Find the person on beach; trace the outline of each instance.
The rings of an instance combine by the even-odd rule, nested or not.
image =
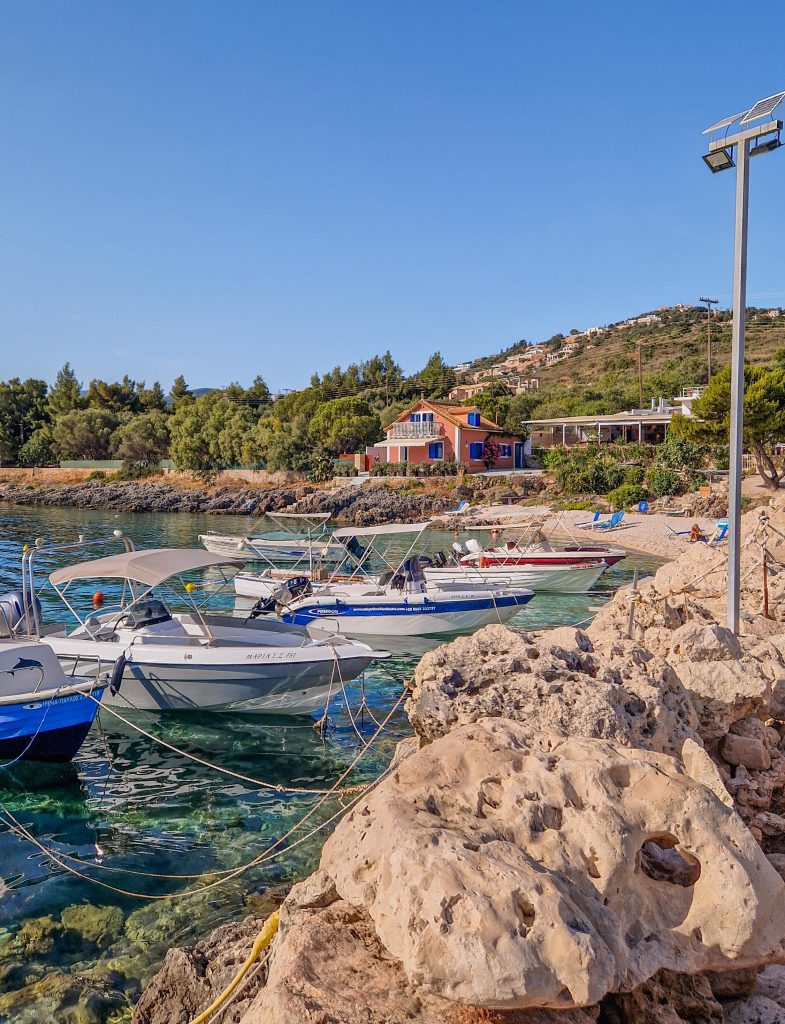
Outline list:
[[[702,542],[707,541],[707,537],[702,530],[698,522],[692,524],[690,532],[689,539],[689,543]]]

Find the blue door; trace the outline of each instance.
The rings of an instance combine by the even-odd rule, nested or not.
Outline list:
[[[514,469],[524,469],[524,457],[523,453],[524,445],[522,442],[515,442],[514,447]]]

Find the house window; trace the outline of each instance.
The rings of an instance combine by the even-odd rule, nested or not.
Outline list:
[[[409,421],[412,422],[420,422],[420,414],[418,413],[411,413],[409,416]]]
[[[483,442],[472,442],[469,447],[469,455],[471,460],[482,460],[484,448]]]
[[[512,446],[509,444],[499,444],[500,452],[500,457],[511,457],[512,453]]]
[[[480,426],[480,413],[469,413],[467,419],[469,426]]]
[[[428,454],[429,459],[434,460],[444,460],[444,443],[442,442],[429,443]]]

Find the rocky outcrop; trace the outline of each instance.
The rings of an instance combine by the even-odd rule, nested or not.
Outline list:
[[[134,1012],[134,1024],[187,1024],[215,999],[231,980],[243,963],[252,944],[263,923],[263,918],[252,915],[241,921],[222,926],[215,930],[204,940],[191,949],[174,948],[168,952],[161,969],[153,981],[144,991]],[[266,975],[263,970],[244,986],[233,1006],[233,1016],[224,1019],[237,1021],[241,1018],[264,983]]]
[[[617,641],[598,652],[586,633],[569,627],[536,636],[495,624],[426,654],[417,666],[413,693],[407,704],[407,713],[419,737],[430,742],[457,727],[486,716],[507,718],[566,735],[599,738],[668,753],[678,753],[685,739],[696,734],[697,718],[688,695],[677,676],[665,662],[638,645]]]
[[[342,821],[324,847],[319,873],[293,890],[285,903],[265,986],[245,1013],[244,1023],[313,1021],[349,1024],[414,1021],[426,1024],[490,1021],[527,1024],[747,1024],[785,1019],[785,743],[785,501],[744,517],[743,630],[736,638],[724,627],[724,553],[698,543],[637,588],[619,592],[586,631],[566,628],[536,635],[494,626],[435,650],[420,662],[407,708],[417,739],[401,746],[390,772]],[[760,553],[770,552],[768,617],[763,616]]]
[[[632,989],[663,968],[687,973],[753,966],[781,954],[785,931],[781,908],[785,886],[739,817],[709,789],[689,776],[680,760],[599,740],[551,735],[505,719],[482,719],[474,725],[459,727],[409,758],[345,819],[325,846],[321,864],[343,899],[368,912],[383,946],[402,963],[408,979],[426,991],[460,1003],[496,1008],[587,1006],[615,991]]]

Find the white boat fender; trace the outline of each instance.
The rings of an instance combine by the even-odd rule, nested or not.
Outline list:
[[[123,652],[116,660],[109,678],[109,684],[110,692],[114,697],[119,690],[127,663],[127,657]]]

